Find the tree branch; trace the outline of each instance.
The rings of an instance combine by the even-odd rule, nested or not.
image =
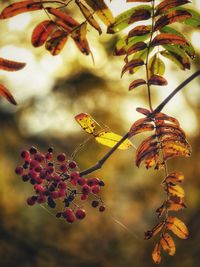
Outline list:
[[[156,113],[160,112],[171,99],[182,89],[194,79],[198,76],[200,75],[200,70],[199,70],[194,73],[188,78],[184,81],[176,88],[172,91],[173,92],[160,103],[156,108],[149,116],[153,117]],[[108,151],[103,158],[98,161],[95,165],[81,172],[80,173],[81,178],[83,176],[91,173],[99,169],[100,169],[107,160],[117,149],[129,136],[129,132],[127,132],[122,138],[112,149]]]

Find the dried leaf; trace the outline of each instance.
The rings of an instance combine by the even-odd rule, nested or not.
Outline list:
[[[129,133],[131,137],[139,133],[147,131],[151,131],[154,130],[154,125],[150,123],[151,121],[151,119],[146,117],[147,118],[143,118],[136,121],[131,127],[129,131]]]
[[[110,26],[115,20],[113,16],[111,11],[105,3],[104,0],[85,0],[85,1],[88,5],[89,6],[95,11],[95,13],[101,20],[106,26]]]
[[[105,145],[112,148],[113,147],[122,139],[122,136],[119,135],[112,132],[108,132],[104,131],[105,132],[101,132],[95,137],[96,141],[103,145]],[[132,143],[128,140],[126,140],[117,148],[123,150],[124,150],[128,149],[132,147]]]
[[[155,147],[151,147],[153,148],[146,150],[148,151],[143,151],[141,152],[137,150],[136,153],[136,165],[138,168],[143,160],[147,169],[148,169],[155,165],[157,162],[159,154],[159,148],[156,143],[155,141]]]
[[[179,219],[177,217],[169,216],[167,219],[166,225],[167,229],[171,230],[172,232],[180,238],[183,239],[187,239],[189,235],[189,233],[188,229],[184,223]]]
[[[32,44],[34,47],[38,47],[43,45],[54,30],[56,28],[56,24],[52,21],[50,20],[46,20],[37,25],[33,31],[31,40]]]
[[[135,80],[131,83],[129,87],[129,91],[136,88],[136,87],[146,84],[146,81],[143,79],[139,79]]]
[[[189,157],[191,154],[191,149],[189,145],[190,144],[183,143],[185,142],[177,141],[177,139],[175,138],[172,140],[166,140],[162,141],[162,145],[164,154],[164,160],[167,160],[174,157]]]
[[[76,3],[79,7],[82,13],[90,25],[98,31],[100,35],[102,32],[102,31],[98,23],[94,18],[91,12],[80,0],[77,0],[75,1]]]
[[[189,18],[193,17],[192,16],[189,12],[185,11],[178,10],[174,10],[162,16],[156,21],[154,28],[154,31],[156,31],[160,29],[169,24],[171,24],[177,22],[182,22]]]
[[[128,34],[128,38],[131,38],[137,36],[142,36],[150,33],[151,29],[151,26],[143,25],[138,26],[135,27],[131,30],[130,30]]]
[[[186,208],[186,204],[185,203],[181,201],[182,202],[175,202],[171,200],[168,200],[166,203],[166,204],[168,211],[178,211],[183,209]]]
[[[190,69],[190,62],[188,58],[189,57],[182,57],[179,55],[175,53],[167,51],[161,51],[161,55],[167,58],[177,65],[180,69],[184,70],[186,69]]]
[[[159,34],[154,38],[152,42],[152,46],[164,45],[167,44],[178,44],[183,46],[188,45],[188,44],[187,40],[183,37],[175,35],[175,34],[162,33],[160,34]]]
[[[174,242],[171,236],[167,233],[165,233],[162,237],[160,241],[160,243],[164,251],[165,251],[171,256],[173,256],[174,255],[176,251],[176,247]]]
[[[151,11],[150,13],[151,7],[147,5],[142,5],[135,7],[131,8],[120,14],[115,18],[115,22],[108,27],[107,32],[112,34],[121,31],[129,26],[133,23],[138,21],[145,20],[149,19],[151,15]]]
[[[170,173],[165,179],[164,182],[167,183],[179,183],[183,182],[184,178],[184,176],[182,172],[174,172]]]
[[[41,1],[27,0],[29,1],[22,1],[14,3],[10,5],[3,9],[3,10],[0,15],[0,19],[6,19],[17,15],[22,13],[27,12],[39,10],[43,8],[43,5]]]
[[[153,228],[154,229],[145,232],[145,238],[143,238],[147,240],[158,234],[162,229],[164,225],[164,221],[163,221],[159,223]]]
[[[136,43],[129,48],[127,52],[128,53],[128,57],[129,56],[132,54],[145,49],[146,47],[147,49],[147,47],[146,43],[142,42],[137,42],[139,43]]]
[[[161,262],[161,251],[160,250],[161,248],[159,243],[157,243],[154,248],[153,252],[152,253],[152,258],[155,263],[158,264]]]
[[[153,0],[126,0],[126,2],[151,2]]]
[[[61,30],[57,30],[52,34],[50,39],[46,42],[45,47],[50,53],[54,56],[58,55],[62,50],[68,39],[68,34],[65,32]]]
[[[17,104],[14,98],[10,92],[4,85],[0,84],[0,96],[1,96],[7,99],[11,104],[16,105],[17,105]]]
[[[3,70],[12,72],[13,71],[17,71],[23,69],[25,67],[26,63],[19,62],[13,61],[6,59],[0,57],[0,69]]]
[[[158,75],[153,75],[149,80],[149,82],[148,80],[149,85],[153,85],[164,86],[168,84],[167,80],[163,77]]]
[[[163,113],[156,113],[154,116],[155,119],[158,120],[170,121],[171,122],[179,127],[180,125],[178,121],[178,120],[173,117],[167,115]]]
[[[188,9],[190,8],[177,7],[176,10],[184,10],[190,13],[193,16],[190,18],[185,20],[184,23],[184,24],[195,27],[199,27],[200,25],[200,12],[199,14],[198,10]]]
[[[172,8],[182,5],[189,3],[191,2],[188,0],[165,0],[163,1],[159,4],[156,6],[156,11],[155,16],[156,16],[169,10]]]
[[[96,122],[89,114],[85,113],[81,113],[77,115],[76,114],[75,119],[79,125],[80,125],[83,130],[90,134],[94,134],[95,133],[96,125],[99,125]]]
[[[134,59],[126,63],[122,70],[121,77],[123,76],[125,72],[130,71],[136,67],[144,65],[144,61],[141,59]]]

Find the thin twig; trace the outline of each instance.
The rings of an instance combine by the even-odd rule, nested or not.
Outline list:
[[[95,165],[81,172],[80,173],[81,178],[82,176],[87,175],[97,170],[102,168],[103,165],[107,160],[117,149],[129,136],[129,132],[127,132],[122,138],[112,149],[108,151],[103,158],[98,161]],[[200,70],[198,70],[183,82],[176,88],[173,90],[171,94],[162,101],[160,105],[156,106],[158,107],[149,115],[152,117],[157,113],[161,111],[170,100],[182,89],[189,83],[198,76],[200,75]]]

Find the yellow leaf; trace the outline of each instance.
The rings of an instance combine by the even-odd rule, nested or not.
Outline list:
[[[122,139],[122,136],[119,135],[112,132],[103,130],[101,127],[89,114],[85,113],[81,113],[76,116],[75,115],[75,120],[76,120],[83,130],[90,134],[94,136],[96,141],[102,144],[112,148],[113,147]],[[128,149],[133,146],[131,142],[127,139],[117,148],[123,150],[124,150]],[[99,130],[96,129],[99,128]]]
[[[165,233],[162,238],[161,237],[160,243],[164,251],[167,251],[169,255],[173,256],[174,255],[176,251],[176,247],[174,242],[171,236],[167,233]]]
[[[159,264],[161,262],[161,258],[160,245],[158,242],[155,246],[153,251],[152,254],[153,261],[157,264]]]
[[[184,176],[183,173],[179,172],[172,172],[174,173],[170,173],[166,178],[164,181],[166,183],[180,183],[184,180]]]
[[[122,138],[123,137],[119,135],[112,132],[106,132],[104,131],[99,133],[98,136],[95,137],[96,141],[100,143],[109,147],[114,147]],[[125,140],[118,148],[118,149],[125,150],[130,148],[131,146],[132,148],[132,144],[129,140]]]
[[[183,239],[187,239],[189,235],[189,233],[188,229],[184,223],[179,219],[177,217],[169,216],[167,220],[167,221],[166,225],[167,229],[171,230],[172,232],[180,238]]]
[[[181,200],[181,202],[174,202],[170,200],[169,199],[166,203],[166,204],[168,211],[178,211],[184,208],[186,208],[186,204]]]
[[[172,184],[168,184],[166,187],[166,189],[165,189],[169,194],[174,195],[178,197],[183,198],[185,194],[184,191],[184,190],[181,186]]]

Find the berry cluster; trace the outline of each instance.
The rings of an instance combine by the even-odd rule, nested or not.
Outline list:
[[[64,153],[59,154],[55,157],[52,147],[48,149],[47,153],[44,154],[38,151],[35,147],[32,147],[28,150],[21,151],[21,156],[24,161],[22,166],[16,166],[15,173],[20,176],[24,182],[28,182],[33,186],[35,193],[33,196],[27,198],[27,204],[31,206],[35,204],[47,203],[48,206],[53,209],[58,205],[58,200],[62,205],[61,211],[56,212],[56,217],[65,219],[67,222],[72,223],[77,219],[81,220],[85,218],[86,213],[82,205],[78,203],[88,199],[90,195],[94,199],[91,204],[93,208],[98,208],[101,213],[106,209],[102,201],[98,194],[102,186],[104,186],[104,182],[96,178],[87,178],[81,177],[78,166],[76,162],[68,159]]]

